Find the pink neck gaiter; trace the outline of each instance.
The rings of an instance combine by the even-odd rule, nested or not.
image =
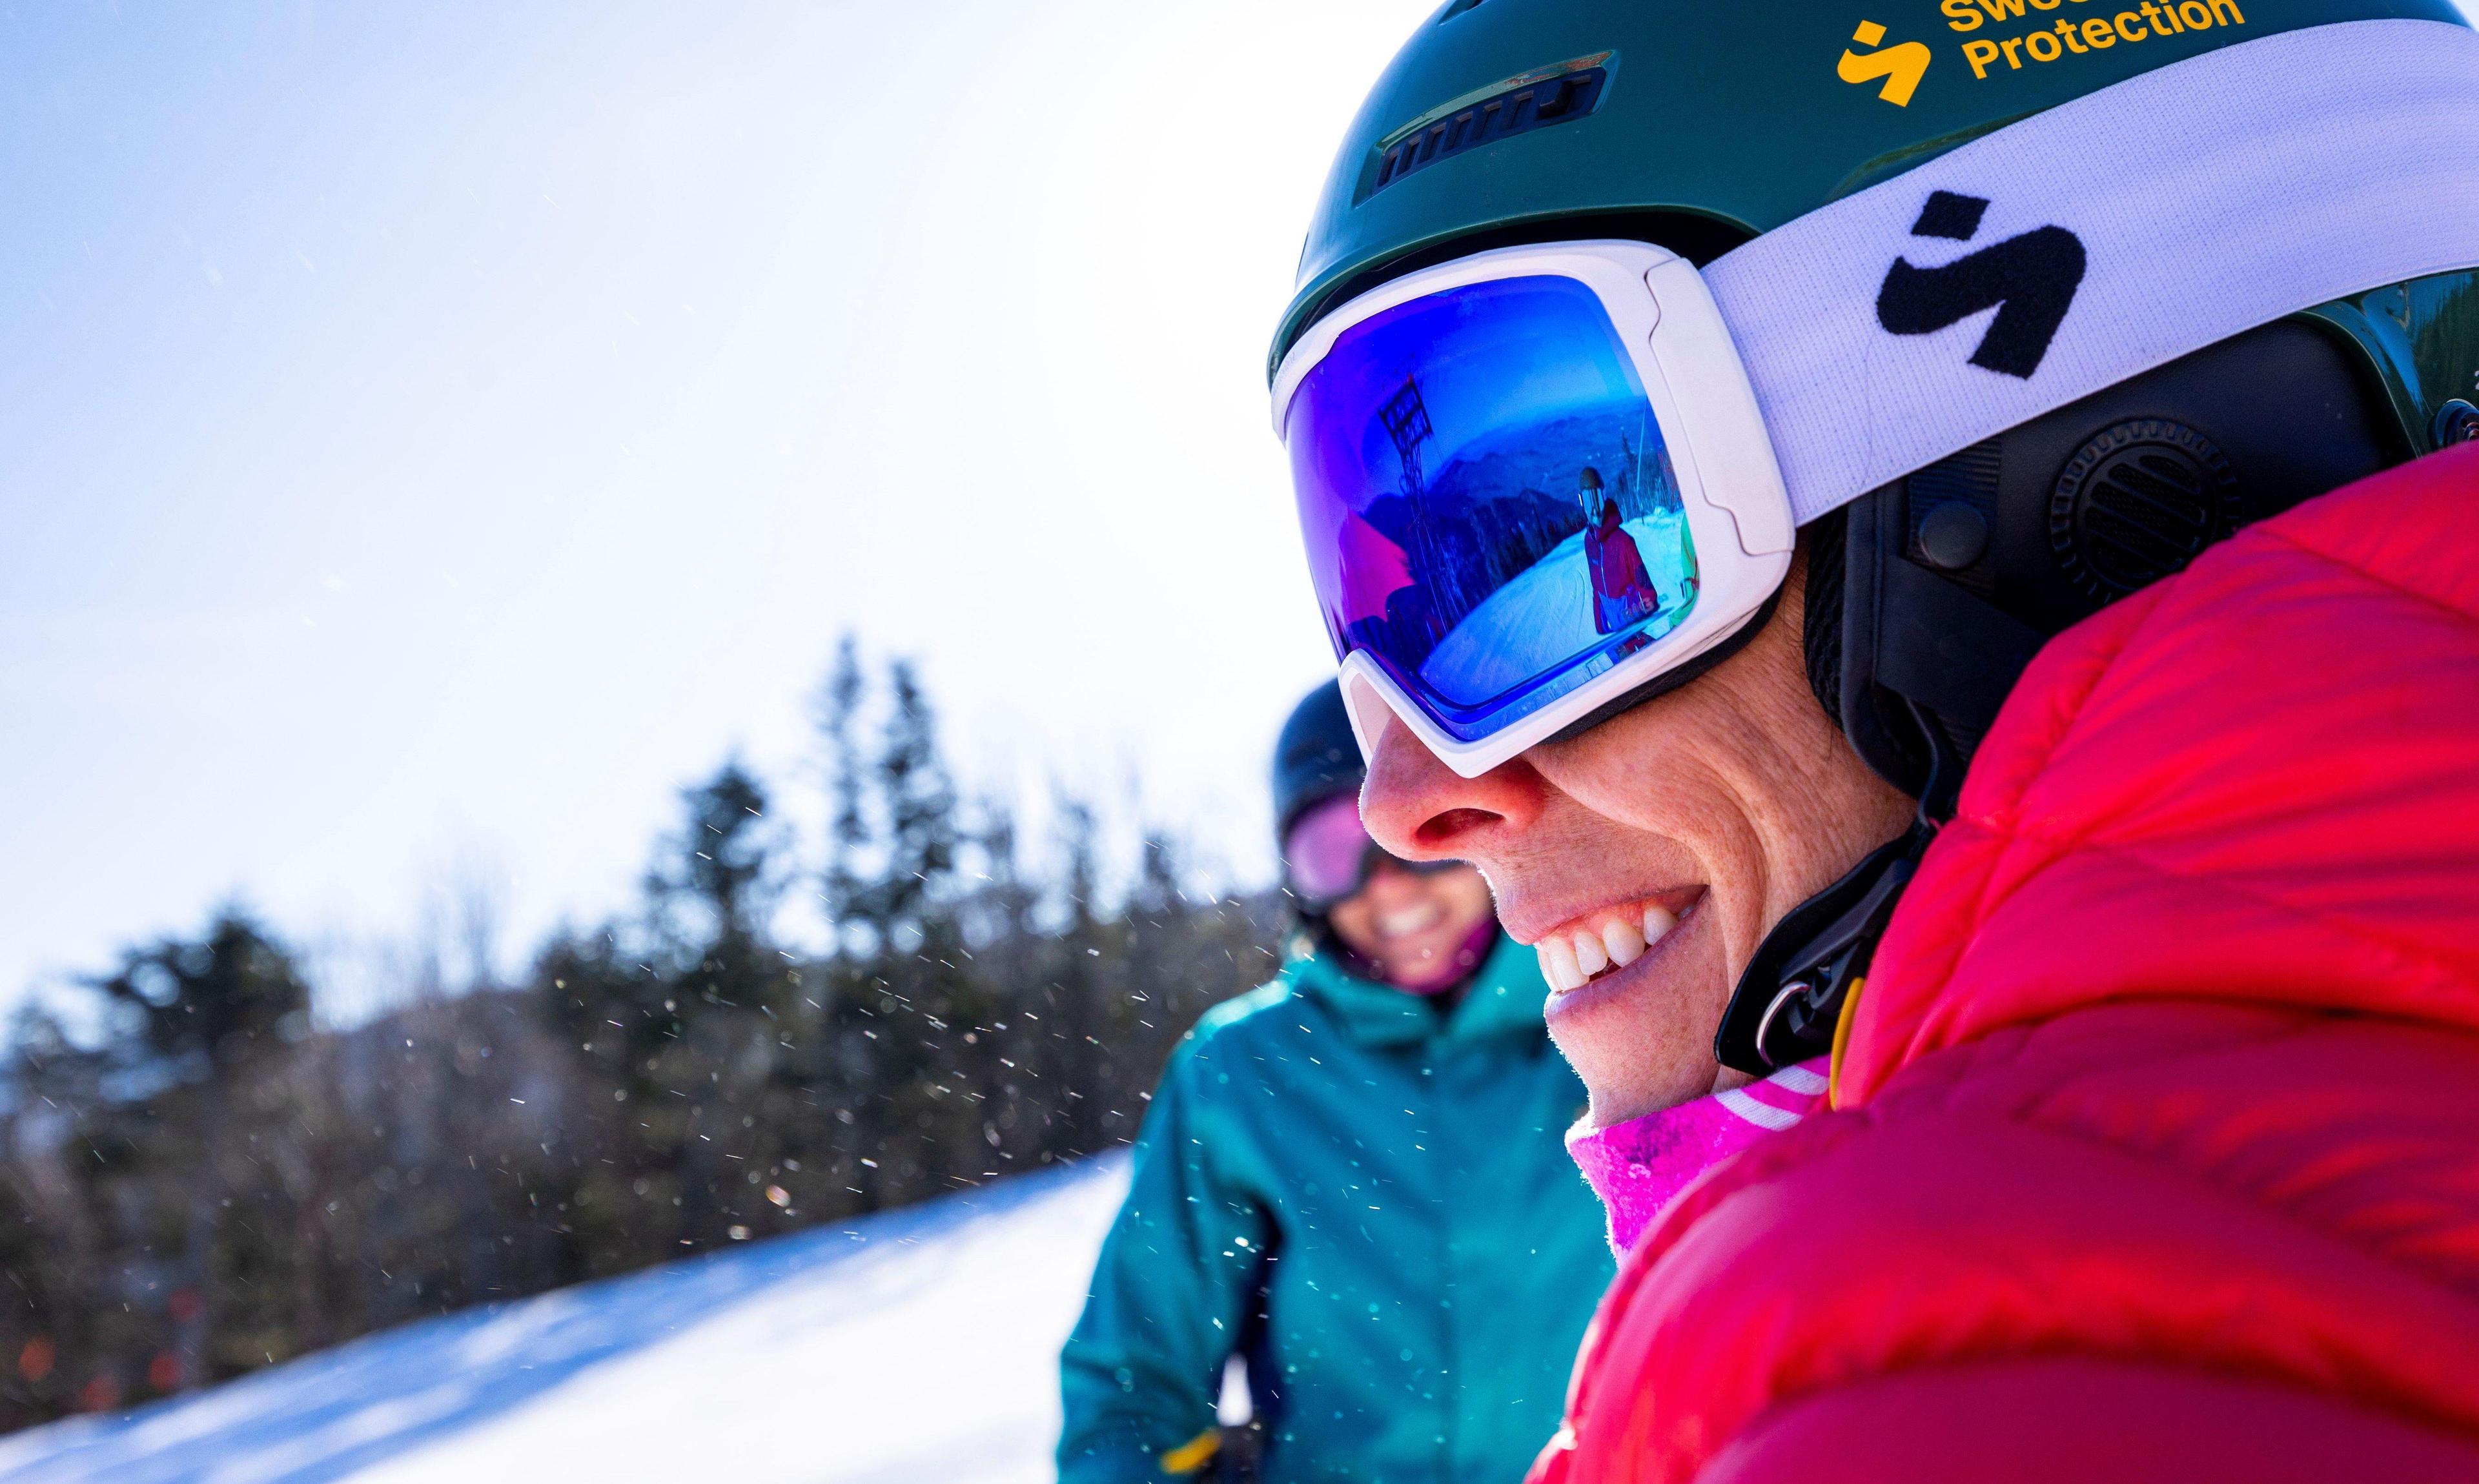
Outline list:
[[[1792,1127],[1822,1105],[1828,1086],[1827,1057],[1781,1069],[1763,1081],[1699,1099],[1606,1128],[1568,1135],[1567,1147],[1606,1208],[1613,1249],[1623,1258],[1670,1201],[1708,1168],[1769,1135]]]

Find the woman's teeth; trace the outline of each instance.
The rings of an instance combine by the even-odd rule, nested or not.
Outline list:
[[[1645,904],[1641,908],[1616,909],[1583,926],[1555,932],[1536,944],[1543,975],[1553,992],[1566,992],[1579,987],[1603,973],[1621,969],[1635,961],[1677,925],[1677,916],[1657,904]]]
[[[1433,903],[1422,903],[1407,908],[1379,914],[1375,926],[1382,936],[1392,938],[1423,932],[1436,925],[1444,915],[1444,908]]]

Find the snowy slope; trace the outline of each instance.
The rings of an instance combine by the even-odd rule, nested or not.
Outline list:
[[[371,1337],[192,1396],[113,1417],[73,1420],[0,1440],[0,1484],[477,1484],[728,1478],[738,1484],[880,1484],[935,1478],[949,1484],[1010,1484],[1046,1478],[1057,1427],[1055,1354],[1080,1308],[1098,1242],[1126,1187],[1122,1156],[934,1203]]]
[[[1449,697],[1493,697],[1604,640],[1595,626],[1593,590],[1582,532],[1578,530],[1485,600],[1442,639],[1420,669],[1422,678]],[[1623,523],[1623,528],[1634,538],[1673,626],[1683,618],[1688,548],[1682,518],[1676,511],[1665,510]]]

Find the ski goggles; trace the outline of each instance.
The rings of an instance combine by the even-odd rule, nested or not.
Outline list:
[[[1342,794],[1304,810],[1284,836],[1283,853],[1286,884],[1303,910],[1321,914],[1361,892],[1381,863],[1391,863],[1419,875],[1452,869],[1462,862],[1451,860],[1405,861],[1387,853],[1366,832],[1354,794]]]
[[[1392,712],[1457,772],[1473,777],[1691,662],[1747,627],[1782,582],[1794,545],[1790,506],[1755,401],[1712,295],[1692,264],[1650,243],[1573,242],[1486,252],[1395,280],[1327,316],[1285,359],[1274,385],[1277,431],[1287,446],[1316,592],[1342,667],[1342,686],[1365,749]]]
[[[2479,159],[2466,145],[2479,122],[2479,36],[2443,22],[2381,19],[2281,33],[2202,53],[2034,114],[1765,233],[1702,269],[1648,243],[1581,241],[1484,251],[1390,281],[1323,315],[1285,353],[1273,376],[1273,422],[1289,455],[1315,590],[1340,660],[1342,693],[1365,753],[1393,717],[1465,778],[1694,676],[1757,625],[1789,568],[1797,526],[2004,430],[2244,330],[2385,286],[2479,266]],[[2177,155],[2134,173],[2058,166],[2109,157],[2132,138],[2178,138]]]

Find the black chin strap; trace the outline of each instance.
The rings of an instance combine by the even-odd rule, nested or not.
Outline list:
[[[1912,826],[1904,834],[1873,851],[1845,876],[1788,913],[1764,938],[1736,987],[1715,1037],[1715,1056],[1722,1064],[1758,1077],[1832,1052],[1837,1023],[1852,987],[1866,973],[1886,926],[1942,821],[1951,817],[1962,769],[1956,749],[1933,718],[1911,706],[1931,747],[1931,768]]]

